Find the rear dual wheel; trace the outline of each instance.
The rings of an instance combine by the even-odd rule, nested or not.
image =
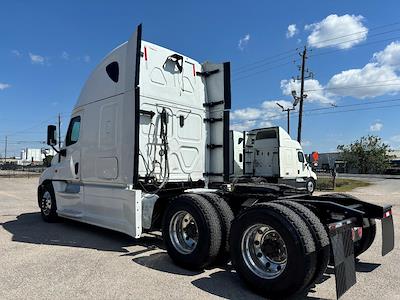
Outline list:
[[[164,215],[163,228],[163,236],[166,246],[168,254],[175,263],[185,268],[192,269],[202,269],[216,262],[226,262],[228,257],[230,225],[233,219],[233,214],[225,200],[215,194],[207,193],[205,194],[183,194],[178,196],[171,200]]]
[[[371,245],[372,245],[376,235],[376,223],[374,219],[363,218],[362,236],[361,239],[354,243],[354,257],[357,257],[369,249]]]
[[[316,270],[313,278],[310,283],[318,282],[324,273],[328,265],[330,258],[330,242],[328,234],[324,226],[316,214],[309,209],[305,206],[297,202],[293,201],[286,200],[277,201],[275,202],[286,206],[296,212],[304,221],[308,226],[313,237],[316,248],[317,261]]]
[[[361,239],[354,243],[354,257],[357,257],[363,253],[368,250],[373,243],[376,235],[376,223],[375,219],[369,218],[363,218],[362,235]],[[358,198],[349,194],[341,193],[335,193],[331,194],[325,194],[321,197],[331,197],[361,201]]]
[[[254,290],[261,295],[273,298],[281,298],[302,292],[314,279],[317,267],[316,246],[310,228],[302,218],[291,209],[279,203],[262,203],[253,206],[240,213],[232,223],[230,244],[231,248],[232,262],[241,278]]]

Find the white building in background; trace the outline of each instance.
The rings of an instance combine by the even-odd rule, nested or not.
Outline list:
[[[20,165],[41,164],[42,163],[45,156],[50,155],[54,156],[56,154],[54,150],[52,149],[44,149],[46,148],[39,149],[29,148],[25,148],[21,150],[20,159],[16,161],[18,165]]]

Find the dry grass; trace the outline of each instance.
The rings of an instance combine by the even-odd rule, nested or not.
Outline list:
[[[338,192],[347,192],[359,187],[365,187],[370,185],[370,183],[365,181],[351,179],[341,178],[337,178],[336,181],[336,186],[334,190],[333,189],[333,178],[321,177],[323,178],[318,178],[317,183],[317,190],[322,190],[320,191],[328,190]]]

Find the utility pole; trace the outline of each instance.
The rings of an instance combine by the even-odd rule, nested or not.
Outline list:
[[[290,136],[290,111],[296,110],[295,109],[294,107],[288,108],[285,109],[282,105],[277,102],[276,104],[282,109],[282,112],[287,112],[287,131]]]
[[[58,148],[60,151],[61,147],[61,115],[59,112],[58,117]]]
[[[6,135],[5,137],[5,150],[4,163],[8,162],[7,161],[6,158],[7,160],[7,147],[8,139]]]
[[[294,105],[295,107],[299,101],[299,114],[298,129],[297,140],[300,144],[301,142],[302,121],[303,113],[303,104],[304,100],[307,96],[304,92],[304,85],[305,79],[311,78],[313,77],[313,73],[308,71],[306,68],[307,51],[307,47],[305,45],[302,53],[299,53],[300,57],[301,55],[302,61],[301,66],[299,66],[300,72],[301,75],[297,77],[297,80],[300,80],[301,85],[300,86],[300,96],[296,96],[296,91],[292,91],[292,95],[295,100]],[[305,75],[307,72],[307,76]]]

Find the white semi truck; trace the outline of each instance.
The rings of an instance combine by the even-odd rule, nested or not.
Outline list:
[[[316,186],[317,177],[308,163],[306,159],[301,144],[292,139],[286,131],[280,127],[270,127],[268,128],[260,128],[242,132],[232,131],[230,135],[231,145],[231,173],[234,178],[241,179],[250,177],[259,182],[279,183],[286,184],[299,188],[306,189],[311,195],[314,191]]]
[[[40,177],[38,189],[38,202],[43,220],[53,223],[63,217],[122,232],[139,239],[144,231],[161,231],[168,253],[174,262],[185,268],[200,269],[218,262],[231,260],[241,278],[255,291],[265,296],[279,298],[303,292],[320,278],[327,267],[330,258],[335,267],[338,297],[355,283],[354,258],[370,246],[375,236],[375,219],[381,220],[383,237],[383,255],[393,250],[394,236],[391,206],[381,207],[344,195],[312,196],[285,185],[230,181],[229,143],[230,63],[213,64],[208,62],[201,64],[186,56],[142,40],[141,24],[129,40],[109,53],[89,77],[73,110],[63,147]],[[54,147],[57,143],[55,126],[49,124],[47,143]]]

